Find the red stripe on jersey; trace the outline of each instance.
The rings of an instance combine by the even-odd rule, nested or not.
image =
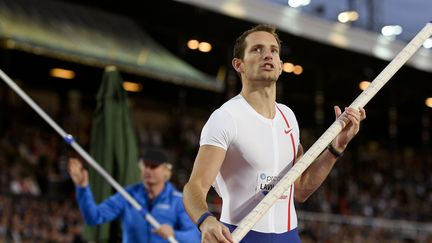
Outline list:
[[[291,213],[290,208],[291,210],[290,204],[291,206],[291,201],[293,190],[293,183],[290,187],[290,190],[288,204],[288,215],[287,230],[290,231],[291,229]],[[292,145],[293,155],[293,165],[294,165],[297,153],[293,135],[293,133],[291,133],[290,136]],[[276,106],[279,111],[281,114],[286,124],[288,129],[292,128],[291,127],[286,117],[279,107],[277,106]]]
[[[276,106],[279,111],[281,114],[286,124],[288,129],[290,129],[290,125],[287,119],[281,110],[278,106]]]
[[[292,192],[293,188],[293,183],[290,187],[290,190],[288,206],[288,231],[292,230],[291,229],[290,220],[291,222],[290,208]],[[294,140],[293,134],[291,132],[290,136],[291,135],[292,148],[294,153],[293,164],[294,166],[296,155],[296,150]]]
[[[287,231],[290,231],[291,229],[291,213],[290,209],[292,193],[293,185],[291,185],[290,188],[290,190],[288,204],[288,218],[287,227]]]

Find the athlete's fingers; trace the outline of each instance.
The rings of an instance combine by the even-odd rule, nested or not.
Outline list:
[[[352,114],[360,121],[364,120],[366,117],[366,112],[364,108],[361,108],[357,110],[358,109],[354,109],[349,107],[345,109],[346,113],[348,113],[348,111],[351,115]]]
[[[202,232],[201,243],[207,243],[216,242],[216,238],[209,232]]]
[[[209,243],[218,242],[215,236],[208,234],[206,235],[202,235],[201,243]]]
[[[208,217],[203,223],[200,228],[201,228],[202,234],[202,242],[205,243],[212,243],[216,242],[221,243],[233,243],[233,241],[228,228],[220,222],[214,217]]]
[[[231,242],[225,238],[225,236],[221,234],[206,234],[202,236],[202,243],[216,243],[214,242],[221,243],[233,243]]]
[[[233,243],[233,241],[229,231],[225,225],[219,224],[218,230],[214,231],[214,235],[217,240],[217,242],[222,243]]]
[[[341,114],[342,113],[340,108],[338,107],[340,106],[334,106],[335,116],[336,120]]]
[[[215,236],[217,240],[217,242],[222,243],[231,243],[233,242],[229,240],[222,234],[218,234]]]
[[[225,237],[225,238],[229,240],[230,243],[234,243],[234,241],[228,228],[227,227],[223,227],[222,229],[222,233]]]
[[[366,118],[366,112],[364,108],[361,108],[360,110],[360,114],[361,120],[367,119]]]
[[[355,121],[356,122],[352,121],[354,123],[358,123],[358,125],[359,125],[361,121],[365,119],[366,114],[364,109],[363,108],[358,110],[354,109],[351,109],[347,110],[347,112],[350,116],[351,114],[355,120]]]
[[[347,110],[346,112],[346,116],[352,123],[357,124],[360,122],[360,114],[358,113],[356,113],[350,110]]]

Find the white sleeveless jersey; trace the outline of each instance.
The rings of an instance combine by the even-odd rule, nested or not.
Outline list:
[[[237,95],[213,112],[202,131],[200,145],[212,145],[220,147],[226,150],[226,157],[213,185],[218,194],[222,197],[223,201],[221,216],[221,222],[236,225],[261,201],[264,196],[283,176],[292,166],[296,156],[299,143],[299,128],[294,114],[286,105],[276,104],[276,113],[274,119],[268,119],[262,116],[253,109],[241,95]],[[252,229],[257,232],[268,233],[281,233],[289,231],[297,227],[297,218],[294,205],[294,187],[293,184],[275,204]]]

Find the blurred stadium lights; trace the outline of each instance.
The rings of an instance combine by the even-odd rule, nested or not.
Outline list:
[[[131,92],[138,92],[142,91],[142,85],[138,83],[128,81],[124,81],[123,83],[123,87],[126,91]]]
[[[60,68],[54,68],[50,70],[50,74],[52,77],[64,79],[73,79],[75,77],[75,73],[74,71]]]
[[[359,13],[356,11],[344,11],[338,14],[338,21],[342,23],[354,22],[358,20],[359,18]]]

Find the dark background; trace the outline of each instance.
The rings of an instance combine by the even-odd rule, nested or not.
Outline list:
[[[333,122],[333,105],[348,106],[361,92],[357,84],[362,80],[372,80],[385,68],[388,62],[369,56],[333,47],[305,39],[287,33],[279,32],[283,43],[282,60],[302,65],[304,69],[302,76],[285,73],[280,78],[278,88],[278,101],[287,104],[295,111],[302,127],[316,129],[317,136]],[[74,4],[79,4],[128,17],[136,23],[155,40],[181,59],[215,78],[219,68],[224,67],[229,77],[235,77],[231,64],[232,43],[241,32],[255,24],[250,22],[225,16],[193,6],[177,2],[164,0],[140,2],[132,1],[90,1],[68,0]],[[432,75],[404,65],[390,81],[366,106],[368,119],[364,123],[361,135],[371,140],[394,141],[402,145],[419,146],[427,142],[422,136],[430,137],[431,129],[422,120],[431,120],[432,109],[425,106],[425,99],[432,95],[432,86],[430,82]],[[39,87],[55,88],[60,92],[65,92],[71,88],[85,89],[90,93],[95,91],[100,84],[88,80],[100,80],[102,69],[7,49],[0,57],[7,64],[10,75]],[[233,94],[239,91],[240,84],[238,80],[221,93],[171,84],[127,73],[123,73],[125,79],[145,83],[144,91],[138,95],[146,97],[162,98],[167,105],[182,102],[186,105],[191,104],[210,110],[214,109]],[[47,78],[46,70],[54,66],[59,66],[59,62],[63,67],[78,70],[75,81],[54,82],[52,78]],[[187,49],[186,43],[189,38],[195,38],[212,43],[214,49],[209,53],[202,53]],[[321,108],[317,108],[316,95],[319,91],[323,93],[324,102]],[[324,120],[317,119],[315,114],[318,109],[322,109]],[[392,125],[390,124],[389,115],[390,111],[397,115]],[[397,132],[390,136],[389,131],[390,126],[395,126]]]

